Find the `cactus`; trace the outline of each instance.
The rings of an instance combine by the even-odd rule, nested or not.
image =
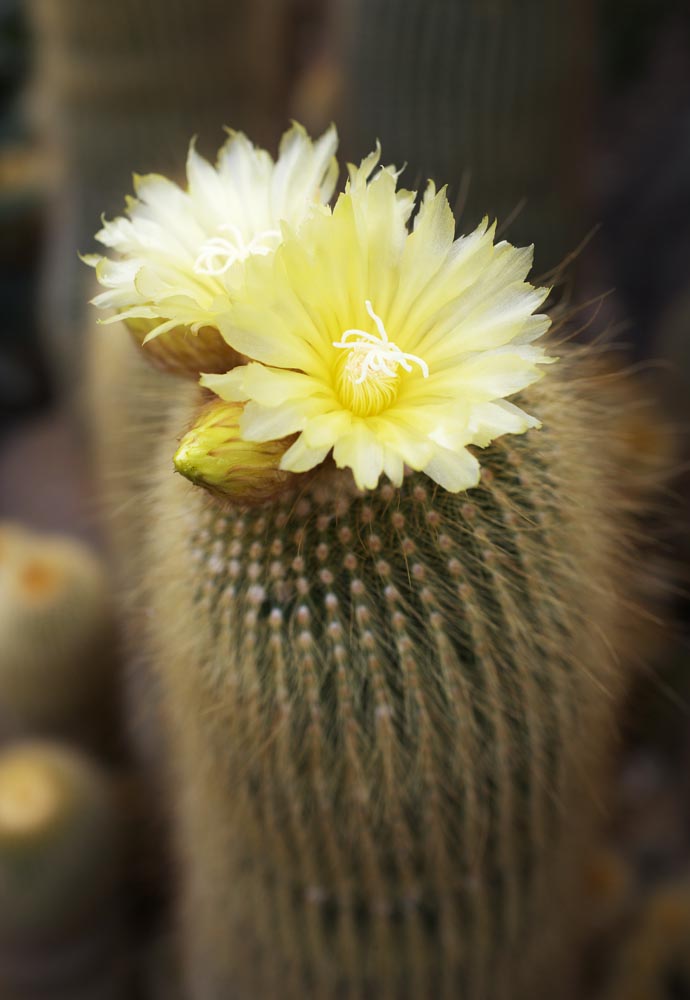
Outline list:
[[[592,54],[589,1],[570,0],[557,4],[542,0],[519,5],[501,0],[337,0],[332,29],[335,65],[342,76],[336,116],[342,123],[343,148],[349,157],[358,158],[376,134],[394,163],[407,162],[413,184],[428,177],[453,183],[452,194],[464,204],[463,226],[470,229],[487,212],[503,220],[519,213],[507,230],[512,243],[536,243],[538,271],[553,267],[585,237],[591,223],[583,222],[581,178],[576,170],[586,121]]]
[[[3,996],[31,1000],[50,997],[54,1000],[117,1000],[129,995],[123,978],[119,823],[108,781],[94,765],[74,751],[44,741],[18,744],[0,754],[0,987]]]
[[[113,555],[112,568],[119,640],[123,651],[125,672],[123,721],[140,758],[146,761],[146,774],[151,775],[159,773],[159,759],[167,757],[162,747],[164,739],[158,720],[159,688],[157,673],[150,668],[150,658],[141,640],[150,603],[146,590],[146,538],[149,530],[148,503],[151,455],[166,430],[169,411],[179,391],[179,379],[152,368],[142,358],[127,330],[122,328],[115,337],[98,328],[91,331],[88,388],[88,408],[92,421],[91,463],[97,492],[101,499],[103,524],[107,547]]]
[[[556,376],[527,390],[524,401],[543,419],[544,430],[500,440],[484,452],[482,485],[466,494],[450,495],[418,473],[407,476],[400,491],[386,484],[363,496],[347,475],[328,468],[269,503],[245,509],[224,505],[171,472],[172,445],[194,421],[208,397],[191,384],[149,372],[150,396],[138,399],[133,354],[99,333],[99,370],[120,395],[100,398],[100,459],[129,488],[131,502],[118,539],[138,579],[140,659],[150,660],[160,694],[180,867],[181,934],[189,991],[196,1000],[237,997],[345,996],[502,998],[567,995],[577,954],[584,889],[581,866],[599,819],[616,708],[628,685],[622,621],[636,575],[629,529],[641,497],[624,472],[635,464],[619,423],[622,392],[610,374],[597,377],[593,363],[568,350]],[[163,396],[153,422],[139,421],[158,384]]]
[[[106,574],[101,562],[84,545],[65,537],[39,535],[8,524],[0,532],[0,730],[4,737],[19,733],[78,733],[93,723],[102,736],[104,717],[103,704],[108,704],[114,677],[112,646],[112,619]]]

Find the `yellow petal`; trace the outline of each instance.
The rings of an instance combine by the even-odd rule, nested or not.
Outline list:
[[[222,398],[231,401],[241,401],[249,399],[268,407],[278,406],[292,399],[302,399],[315,395],[330,395],[315,379],[300,373],[281,369],[269,368],[256,363],[238,366],[226,374],[201,376],[200,384],[213,391]]]
[[[311,470],[323,461],[331,448],[330,444],[318,447],[311,447],[305,443],[304,434],[301,434],[290,448],[286,451],[281,460],[280,468],[287,471],[301,473]]]
[[[493,402],[476,404],[472,407],[468,430],[470,434],[469,442],[483,448],[498,437],[508,433],[522,434],[530,429],[541,427],[538,419],[526,413],[518,407],[506,400],[497,400]]]
[[[445,489],[451,492],[457,492],[469,489],[477,485],[480,478],[480,468],[478,460],[464,449],[458,452],[454,452],[441,448],[437,448],[431,461],[425,466],[424,471],[427,475]]]
[[[246,405],[240,426],[242,437],[248,441],[268,441],[278,439],[304,429],[309,421],[323,411],[324,405],[322,401],[314,398],[287,403],[278,407],[264,407],[252,401]]]
[[[357,420],[353,424],[349,432],[337,441],[333,450],[333,457],[338,468],[351,468],[357,487],[364,490],[375,488],[383,471],[384,457],[382,444],[362,420]]]

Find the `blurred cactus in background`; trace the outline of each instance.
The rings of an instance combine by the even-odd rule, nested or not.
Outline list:
[[[553,268],[587,236],[592,223],[583,217],[582,152],[590,110],[593,52],[590,0],[532,0],[520,4],[501,0],[336,0],[331,28],[331,61],[320,59],[313,79],[332,93],[332,108],[323,107],[314,93],[318,115],[336,114],[341,123],[342,145],[348,157],[356,159],[369,147],[372,135],[379,137],[394,163],[407,163],[406,181],[414,185],[428,178],[451,183],[451,200],[458,198],[464,229],[471,228],[486,214],[504,224],[517,214],[506,230],[510,240],[519,244],[535,243],[537,272]]]
[[[31,742],[17,744],[0,755],[0,994],[10,1000],[124,1000],[132,996],[124,942],[120,823],[109,782],[95,765],[72,750],[51,743]]]
[[[69,734],[104,746],[112,737],[114,678],[113,626],[106,572],[98,558],[84,545],[64,537],[39,535],[7,523],[0,525],[0,735],[3,739],[20,734]]]

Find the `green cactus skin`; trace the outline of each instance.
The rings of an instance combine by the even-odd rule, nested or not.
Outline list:
[[[130,995],[124,961],[121,862],[122,858],[121,829],[109,780],[91,761],[71,749],[43,740],[18,743],[0,754],[0,994],[14,1000],[123,1000]]]
[[[523,206],[507,231],[511,241],[519,245],[535,243],[537,272],[554,267],[586,237],[591,222],[584,220],[582,183],[578,171],[592,79],[591,0],[532,0],[518,5],[509,0],[335,0],[333,35],[344,82],[337,119],[342,122],[343,152],[354,160],[368,152],[372,135],[380,138],[388,162],[409,164],[404,176],[412,187],[429,177],[451,183],[451,199],[460,199],[466,231],[487,214],[506,221]]]
[[[578,937],[582,855],[599,820],[616,707],[627,685],[620,623],[633,578],[627,529],[638,495],[627,489],[617,390],[610,377],[595,380],[587,363],[561,361],[559,373],[530,390],[528,405],[545,423],[541,431],[500,441],[482,453],[485,475],[478,489],[452,497],[419,474],[408,477],[399,491],[385,484],[365,497],[352,492],[349,476],[328,471],[266,508],[229,511],[170,471],[173,446],[203,401],[197,389],[179,380],[169,422],[143,472],[128,452],[108,456],[142,498],[129,526],[138,540],[147,652],[160,690],[180,864],[181,935],[190,993],[193,998],[339,996],[505,998],[566,995]],[[121,434],[140,449],[151,433],[131,423]]]
[[[25,734],[66,735],[83,738],[102,747],[112,738],[112,722],[105,707],[112,699],[115,672],[112,652],[113,620],[107,575],[102,561],[85,545],[66,536],[42,535],[5,523],[0,524],[0,736],[3,740]]]

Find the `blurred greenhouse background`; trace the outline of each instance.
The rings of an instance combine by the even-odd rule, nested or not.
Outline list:
[[[317,133],[334,120],[341,135],[341,159],[359,160],[380,138],[384,161],[406,166],[402,182],[447,184],[464,230],[488,213],[514,243],[536,245],[536,272],[557,277],[565,301],[582,310],[581,337],[608,336],[625,347],[650,403],[640,424],[640,447],[673,462],[668,521],[650,555],[670,582],[664,599],[669,622],[648,635],[648,671],[629,705],[617,801],[605,804],[611,834],[592,863],[592,945],[584,973],[593,997],[690,997],[690,651],[688,640],[690,357],[690,6],[686,0],[123,0],[0,0],[0,738],[6,746],[0,761],[0,995],[13,998],[174,997],[174,972],[165,941],[166,868],[153,817],[146,811],[116,705],[118,660],[87,454],[84,397],[86,331],[93,326],[93,276],[77,255],[94,251],[100,216],[120,213],[134,173],[161,172],[182,180],[189,139],[211,158],[229,125],[273,150],[290,117]],[[32,842],[33,871],[64,866],[65,885],[41,877],[33,888],[16,881],[16,833],[24,823],[39,832]],[[70,600],[80,609],[79,635],[65,636],[54,622],[46,627],[43,653],[24,642],[49,604],[57,622]],[[66,808],[77,839],[56,846],[49,838]],[[14,645],[22,635],[22,664],[32,662],[28,690],[19,692]],[[33,532],[63,533],[75,541],[61,542]],[[62,903],[77,892],[73,915]]]

